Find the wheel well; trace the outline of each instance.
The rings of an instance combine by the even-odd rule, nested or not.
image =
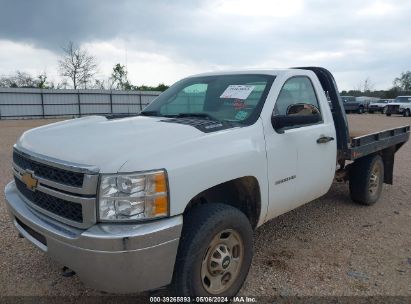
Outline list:
[[[237,208],[245,214],[249,220],[253,228],[256,228],[260,216],[261,208],[261,198],[259,185],[257,179],[252,176],[247,176],[228,181],[217,185],[203,191],[191,199],[189,203],[185,209],[184,214],[193,208],[199,205],[209,203],[223,203]]]

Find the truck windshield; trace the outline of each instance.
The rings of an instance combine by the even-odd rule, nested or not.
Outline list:
[[[411,101],[411,96],[399,96],[401,97],[397,97],[395,100],[395,102],[406,103],[410,103]]]
[[[219,121],[234,122],[244,124],[252,124],[257,120],[269,91],[275,77],[270,75],[250,74],[244,75],[223,75],[209,76],[186,78],[176,83],[157,98],[142,111],[140,115],[149,116],[174,117],[186,117],[198,119],[210,119]]]
[[[344,103],[345,102],[355,102],[356,100],[357,99],[353,96],[341,96],[341,97]]]

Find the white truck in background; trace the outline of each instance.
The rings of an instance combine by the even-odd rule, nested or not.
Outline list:
[[[375,101],[370,103],[368,107],[368,112],[372,114],[372,113],[377,112],[381,112],[379,113],[385,114],[387,110],[387,105],[393,102],[393,99],[380,99],[382,100]]]
[[[393,114],[401,114],[405,117],[410,117],[411,115],[411,96],[397,96],[394,101],[388,105],[387,104],[386,114],[387,116],[391,116]]]
[[[393,183],[394,153],[409,139],[409,126],[356,137],[350,135],[342,101],[333,77],[325,68],[308,67],[291,69],[209,73],[185,78],[169,88],[136,117],[115,117],[93,116],[51,124],[25,132],[14,145],[13,164],[14,180],[5,187],[6,202],[13,223],[20,234],[55,260],[75,271],[88,286],[109,292],[126,293],[150,290],[169,285],[175,294],[181,296],[207,296],[232,297],[239,291],[247,275],[253,255],[253,230],[273,218],[321,196],[328,191],[336,174],[339,180],[349,180],[351,199],[361,204],[372,205],[379,199],[383,183]],[[329,107],[325,92],[330,98],[334,110]]]

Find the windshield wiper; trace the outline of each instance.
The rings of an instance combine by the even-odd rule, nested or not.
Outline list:
[[[215,120],[218,121],[217,119],[210,115],[205,113],[191,113],[187,112],[187,113],[169,114],[162,114],[158,111],[153,110],[151,111],[143,111],[138,115],[147,116],[160,116],[164,117],[181,118],[188,117],[203,118],[211,120]]]
[[[147,116],[159,116],[160,113],[157,111],[143,111],[138,115]]]
[[[175,115],[170,115],[170,116],[178,118],[190,117],[197,118],[201,118],[216,121],[220,121],[220,120],[209,114],[205,113],[192,113],[186,112],[188,113],[179,113]]]
[[[174,118],[196,118],[210,120],[219,122],[223,122],[231,124],[239,124],[234,121],[222,120],[221,120],[209,114],[205,113],[200,113],[196,112],[192,113],[188,112],[183,112],[176,114],[162,114],[158,111],[143,111],[138,115],[145,116],[161,117]]]

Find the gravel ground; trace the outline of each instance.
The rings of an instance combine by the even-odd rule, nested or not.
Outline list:
[[[371,207],[358,206],[349,199],[347,184],[335,183],[325,196],[277,218],[260,227],[255,233],[255,255],[249,275],[240,294],[252,296],[262,295],[287,296],[347,296],[358,295],[411,296],[411,193],[411,144],[407,143],[396,155],[394,178],[394,186],[384,185],[384,190],[381,198],[377,204]],[[31,296],[58,295],[103,295],[103,293],[85,287],[76,276],[66,278],[62,276],[62,266],[52,261],[23,239],[19,239],[9,220],[6,210],[3,196],[0,196],[0,227],[2,232],[0,236],[0,294],[4,296],[11,295]],[[22,132],[33,127],[53,122],[52,120],[22,120],[18,121],[0,121],[0,190],[12,179],[10,166],[12,146]],[[350,124],[357,130],[365,131],[382,129],[411,123],[409,118],[364,114],[366,115],[349,115]]]

